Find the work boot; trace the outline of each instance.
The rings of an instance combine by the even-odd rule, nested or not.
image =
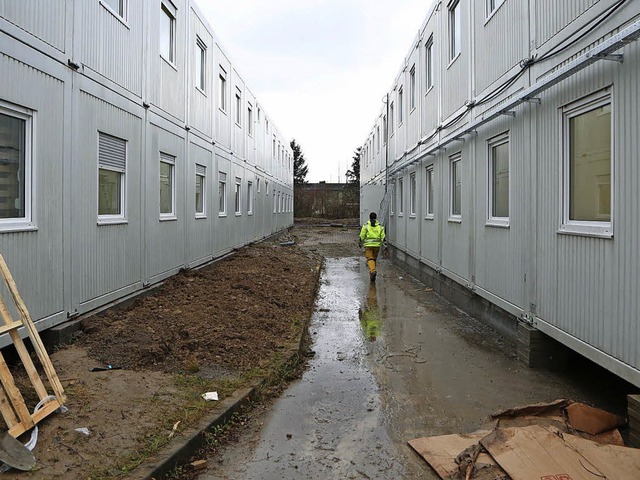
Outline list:
[[[371,272],[370,273],[370,280],[371,282],[375,282],[377,274],[377,272],[375,271]]]

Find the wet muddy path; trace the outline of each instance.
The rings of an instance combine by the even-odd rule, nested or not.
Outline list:
[[[423,436],[474,431],[480,427],[491,412],[500,408],[564,397],[599,405],[606,401],[566,376],[545,371],[531,370],[518,363],[509,345],[503,344],[493,331],[460,311],[386,261],[380,261],[378,283],[371,286],[363,257],[326,258],[315,312],[310,325],[313,355],[302,378],[290,386],[270,408],[251,421],[239,442],[224,447],[218,458],[209,460],[209,470],[198,478],[204,479],[389,479],[438,478],[431,470],[407,445],[407,440]]]

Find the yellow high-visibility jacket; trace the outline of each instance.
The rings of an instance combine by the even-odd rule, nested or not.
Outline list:
[[[374,225],[369,220],[362,228],[360,234],[360,238],[365,247],[380,247],[385,240],[385,230],[383,226],[376,220]]]

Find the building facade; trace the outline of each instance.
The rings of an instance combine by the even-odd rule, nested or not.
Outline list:
[[[494,323],[501,333],[516,339],[519,323],[545,334],[640,387],[640,304],[637,293],[640,282],[640,221],[638,112],[640,104],[640,2],[631,0],[521,1],[511,0],[435,0],[404,61],[362,150],[361,204],[387,212],[387,234],[396,251],[396,260],[430,279],[446,283],[506,313],[509,320]]]
[[[0,1],[0,248],[40,331],[155,284],[182,269],[202,265],[236,248],[281,230],[293,223],[293,157],[290,147],[243,80],[193,0],[106,0]]]

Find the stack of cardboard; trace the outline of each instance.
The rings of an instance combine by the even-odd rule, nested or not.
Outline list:
[[[409,444],[426,460],[443,480],[594,480],[598,479],[617,480],[640,480],[640,450],[625,447],[618,428],[627,424],[625,419],[607,412],[567,400],[558,400],[550,403],[530,405],[493,413],[493,429],[479,431],[465,435],[449,435],[411,440]]]

